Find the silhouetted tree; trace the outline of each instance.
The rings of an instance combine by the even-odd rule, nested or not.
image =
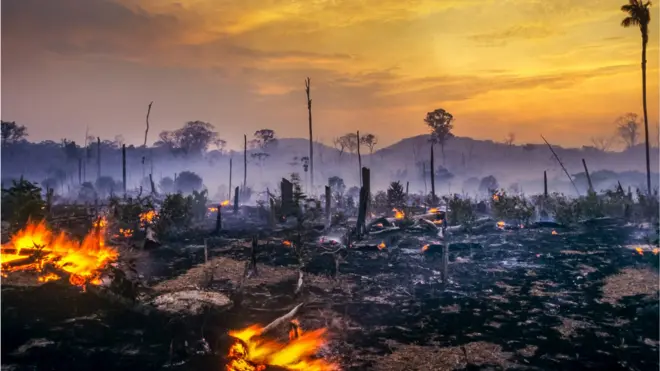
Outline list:
[[[108,197],[121,187],[117,187],[117,182],[115,182],[113,178],[109,176],[100,176],[95,182],[94,187],[96,190],[99,197],[104,198]]]
[[[511,132],[509,133],[508,133],[504,140],[504,144],[505,144],[508,146],[513,146],[515,139],[516,138],[515,133]]]
[[[405,204],[405,191],[403,185],[398,181],[394,181],[396,182],[391,182],[387,192],[388,207],[402,208]]]
[[[378,142],[378,138],[373,134],[369,133],[365,133],[360,139],[361,143],[369,148],[371,155],[373,152],[373,150],[375,146]]]
[[[254,137],[251,141],[251,145],[255,148],[259,148],[265,151],[272,147],[276,145],[277,141],[275,131],[270,129],[262,129],[255,131],[253,137]]]
[[[640,125],[637,114],[633,113],[628,113],[621,116],[616,120],[617,129],[617,133],[628,149],[634,147],[638,143],[639,137],[639,127]]]
[[[159,182],[159,188],[162,193],[169,194],[173,193],[175,190],[175,186],[174,181],[172,178],[168,177],[163,177]]]
[[[644,122],[647,177],[648,194],[651,195],[651,179],[649,143],[649,136],[647,106],[646,79],[646,53],[649,34],[648,27],[651,18],[649,8],[652,5],[650,1],[643,2],[642,0],[629,0],[629,2],[621,7],[622,12],[627,12],[628,16],[622,20],[621,25],[626,28],[634,26],[639,26],[642,38],[642,53],[641,57],[642,61],[642,86],[643,104]]]
[[[356,151],[359,143],[358,141],[357,134],[355,133],[347,133],[339,138],[340,143],[342,144],[342,148],[348,149],[347,150],[351,153],[357,152]]]
[[[25,126],[16,124],[15,122],[1,121],[0,124],[2,145],[3,147],[7,145],[15,143],[23,139],[28,136],[27,129]]]
[[[340,159],[343,153],[346,148],[346,144],[342,137],[336,137],[333,139],[333,143],[335,147],[339,152]]]
[[[443,166],[445,163],[445,155],[444,148],[446,141],[453,137],[452,131],[453,127],[452,123],[454,119],[452,115],[443,109],[437,109],[434,111],[428,112],[424,120],[431,130],[431,142],[433,146],[436,143],[440,145],[443,158]]]
[[[216,143],[218,134],[214,131],[214,127],[212,124],[200,121],[189,121],[181,128],[172,132],[170,131],[164,131],[159,134],[159,140],[154,144],[157,146],[164,146],[170,149],[173,154],[182,154],[186,156],[201,156],[204,151],[212,144]]]
[[[191,193],[194,191],[198,191],[202,188],[203,182],[201,177],[195,173],[190,171],[182,171],[178,176],[175,182],[175,187],[176,191],[184,193]]]

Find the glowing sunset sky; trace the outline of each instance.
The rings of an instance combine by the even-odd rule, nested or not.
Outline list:
[[[614,118],[626,112],[642,113],[640,56],[641,42],[639,28],[625,29],[619,25],[625,14],[619,9],[625,0],[180,0],[3,0],[2,5],[2,118],[27,125],[31,140],[70,138],[82,142],[87,125],[90,133],[109,140],[122,133],[127,143],[141,143],[144,135],[144,118],[149,101],[154,101],[149,142],[155,141],[159,131],[175,129],[191,119],[211,122],[234,149],[240,145],[243,133],[250,135],[257,129],[272,128],[282,137],[304,137],[308,136],[304,78],[311,77],[315,138],[325,142],[348,131],[372,132],[380,137],[379,148],[406,137],[428,132],[422,121],[426,112],[441,107],[455,115],[456,135],[501,141],[509,131],[516,133],[518,142],[540,142],[540,133],[556,144],[575,146],[590,143],[590,137],[612,132]],[[649,124],[658,125],[658,7],[653,7],[648,56],[648,86]]]

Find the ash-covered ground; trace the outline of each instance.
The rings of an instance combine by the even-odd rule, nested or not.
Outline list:
[[[145,314],[62,282],[52,282],[37,286],[2,284],[2,370],[159,370],[222,370],[230,340],[226,331],[258,323],[265,324],[285,313],[299,303],[306,302],[297,317],[304,329],[329,328],[329,343],[321,355],[338,362],[346,370],[569,369],[596,369],[649,370],[658,368],[658,256],[645,247],[641,253],[630,246],[642,242],[635,227],[612,220],[601,220],[573,229],[546,227],[498,230],[493,223],[470,235],[454,233],[448,236],[449,248],[448,283],[441,282],[442,259],[440,249],[420,250],[428,242],[422,235],[389,237],[386,249],[349,249],[340,264],[338,277],[334,277],[335,263],[332,256],[310,246],[311,257],[305,268],[303,291],[293,294],[298,280],[298,262],[291,249],[278,240],[262,238],[257,253],[257,274],[244,281],[240,303],[234,295],[250,255],[247,243],[227,239],[211,242],[206,264],[203,246],[191,244],[171,245],[137,255],[137,269],[149,286],[168,291],[201,287],[229,295],[236,303],[229,309],[209,308],[197,315],[156,311]]]

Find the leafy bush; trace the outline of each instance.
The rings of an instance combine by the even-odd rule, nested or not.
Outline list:
[[[90,203],[94,202],[97,198],[97,193],[92,183],[90,182],[84,182],[81,186],[78,193],[78,200],[84,203]]]
[[[175,234],[180,230],[188,228],[191,224],[193,203],[192,197],[184,197],[182,194],[179,193],[167,195],[163,203],[156,219],[155,228],[159,236],[166,236]]]
[[[161,192],[165,194],[169,194],[174,192],[175,188],[175,184],[173,179],[169,177],[164,177],[159,181],[159,185],[158,186]]]
[[[141,215],[149,211],[154,211],[154,204],[150,197],[140,198],[141,197],[135,198],[129,197],[124,200],[116,196],[112,196],[109,201],[109,205],[115,221],[117,225],[116,228],[129,229],[136,231],[141,227]]]
[[[499,188],[499,184],[497,180],[494,176],[490,175],[481,179],[480,183],[478,188],[479,192],[484,193],[492,194]]]
[[[193,191],[191,197],[192,203],[191,210],[192,214],[192,218],[198,220],[202,220],[205,218],[207,210],[208,196],[207,198],[208,190],[204,190],[200,192],[197,191]]]
[[[388,209],[388,196],[386,192],[384,191],[378,191],[374,196],[371,205],[372,210],[379,213],[384,211]]]
[[[119,183],[115,182],[113,178],[108,176],[101,176],[95,181],[94,188],[96,189],[97,193],[101,198],[105,198],[112,195],[123,187],[123,185],[119,185]]]
[[[7,221],[10,223],[12,230],[17,230],[25,226],[28,220],[40,220],[44,218],[45,214],[46,204],[42,198],[40,187],[33,183],[21,178],[19,181],[13,180],[10,188],[6,189],[2,188],[2,207],[1,211],[3,221]]]
[[[532,203],[522,196],[517,195],[513,196],[509,195],[503,190],[493,195],[491,203],[493,215],[496,218],[506,220],[514,220],[520,223],[525,224],[529,223],[530,220],[534,214],[535,209]]]
[[[453,226],[458,225],[462,225],[469,229],[476,219],[476,215],[474,206],[472,202],[469,198],[461,198],[459,195],[455,194],[450,197],[445,196],[443,199],[448,207],[447,220],[447,224]]]

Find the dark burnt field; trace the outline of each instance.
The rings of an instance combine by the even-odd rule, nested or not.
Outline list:
[[[311,246],[301,294],[293,295],[298,277],[297,262],[290,249],[275,239],[261,239],[257,255],[258,273],[245,282],[241,300],[227,310],[209,309],[198,315],[172,314],[156,311],[146,315],[60,281],[36,286],[2,285],[2,370],[223,370],[230,341],[226,331],[258,323],[267,323],[305,301],[298,317],[304,329],[328,328],[330,341],[321,356],[337,361],[346,370],[557,369],[593,369],[650,370],[658,368],[658,256],[647,249],[640,252],[626,246],[639,242],[635,228],[613,220],[602,220],[572,229],[541,227],[499,231],[493,223],[470,236],[458,233],[449,235],[448,283],[441,282],[442,259],[440,247],[421,251],[426,242],[423,236],[395,236],[388,240],[388,249],[367,248],[349,249],[340,265],[338,277],[333,277],[335,266],[334,258]],[[149,286],[199,287],[200,278],[191,267],[205,263],[203,247],[181,244],[138,254],[136,267]],[[225,240],[210,245],[206,287],[233,297],[250,250],[235,241]]]

